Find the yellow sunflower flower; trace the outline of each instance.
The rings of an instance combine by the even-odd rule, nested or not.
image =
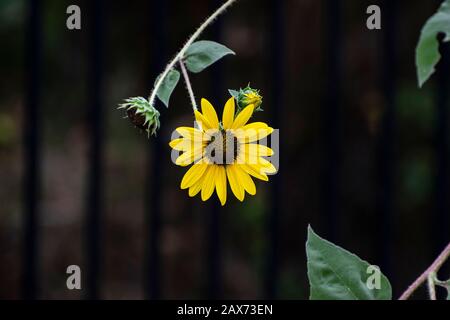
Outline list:
[[[268,175],[276,173],[276,169],[266,158],[273,155],[273,150],[264,145],[256,143],[261,139],[266,137],[273,132],[273,128],[262,122],[255,122],[247,124],[254,111],[254,104],[247,105],[235,118],[235,98],[230,98],[225,105],[221,123],[213,106],[205,99],[201,100],[201,112],[195,110],[195,116],[198,128],[188,127],[180,127],[176,129],[181,138],[174,139],[169,144],[173,149],[182,152],[176,160],[176,165],[187,166],[193,164],[184,176],[181,182],[181,189],[189,189],[189,196],[193,197],[201,191],[201,198],[204,202],[209,199],[215,190],[222,206],[226,204],[227,194],[227,180],[233,193],[240,202],[244,200],[245,192],[251,195],[256,195],[256,187],[252,177],[268,182]]]

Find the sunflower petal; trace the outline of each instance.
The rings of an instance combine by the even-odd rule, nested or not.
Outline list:
[[[242,145],[242,149],[245,154],[249,156],[249,158],[264,156],[272,156],[274,153],[272,149],[264,145],[260,144],[254,144],[250,143],[252,144],[246,144]]]
[[[236,129],[240,128],[245,125],[252,115],[254,110],[254,105],[252,104],[250,104],[241,111],[233,122],[232,129]]]
[[[187,166],[194,162],[202,157],[204,152],[204,147],[200,147],[195,149],[189,150],[187,151],[182,154],[176,159],[175,164],[181,166]]]
[[[242,144],[239,151],[239,154],[237,163],[240,164],[249,164],[258,165],[260,157],[269,156],[273,155],[273,150],[264,145],[249,143],[251,144]]]
[[[246,191],[251,195],[255,195],[256,193],[256,187],[252,179],[247,172],[238,165],[236,165],[236,171],[238,179],[241,183]]]
[[[204,163],[200,163],[198,164],[194,164],[185,174],[182,180],[180,185],[181,189],[186,189],[192,186],[201,178],[205,171],[208,166],[208,164]]]
[[[261,170],[260,166],[249,164],[243,164],[242,167],[247,173],[256,178],[264,181],[268,181],[269,180],[266,174]]]
[[[177,138],[179,139],[175,139],[169,142],[169,146],[173,149],[182,151],[182,149],[177,148],[178,145],[182,143],[185,139],[181,138]]]
[[[206,131],[207,130],[212,129],[212,127],[210,123],[209,122],[206,117],[197,110],[194,111],[194,112],[196,120],[199,125],[201,129]]]
[[[203,146],[206,142],[207,141],[204,142],[193,140],[182,138],[178,139],[175,139],[170,142],[169,145],[171,147],[175,150],[180,151],[188,151]]]
[[[193,197],[199,193],[201,189],[203,184],[204,176],[202,176],[194,185],[189,188],[189,196],[192,197]]]
[[[266,137],[272,133],[273,132],[273,128],[266,126],[268,127],[255,129],[250,128],[250,129],[243,130],[237,129],[235,135],[241,143],[249,143],[257,141]]]
[[[180,127],[175,130],[181,135],[181,136],[187,139],[188,139],[201,142],[207,138],[209,137],[202,131],[198,129],[190,127]]]
[[[233,125],[235,110],[235,101],[234,97],[231,97],[226,103],[224,109],[222,118],[222,122],[224,129],[231,129],[232,125]]]
[[[274,174],[278,171],[277,170],[273,164],[269,161],[264,158],[259,158],[259,163],[261,166],[261,171],[262,171],[267,174]]]
[[[268,128],[268,125],[266,123],[262,122],[251,122],[253,123],[249,123],[242,127],[243,130],[253,129],[255,130]]]
[[[203,116],[205,117],[212,128],[219,128],[219,123],[217,114],[214,108],[209,101],[203,98],[202,97],[201,103],[201,107]]]
[[[216,183],[215,181],[216,187],[216,192],[218,196],[222,206],[224,206],[226,202],[227,195],[227,191],[226,172],[224,166],[218,166],[216,170],[217,170],[216,175]]]
[[[208,200],[211,196],[214,190],[215,184],[216,172],[216,168],[217,166],[213,165],[209,166],[205,174],[202,187],[201,194],[201,199],[204,201]]]
[[[238,200],[243,201],[244,199],[245,194],[243,186],[241,185],[239,179],[238,181],[238,176],[236,172],[236,166],[234,165],[229,165],[227,166],[226,167],[226,171],[229,183],[232,191]]]

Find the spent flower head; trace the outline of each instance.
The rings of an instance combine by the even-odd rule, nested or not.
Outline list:
[[[160,126],[159,118],[160,114],[158,110],[151,105],[148,100],[142,97],[133,97],[125,100],[125,102],[119,106],[119,109],[126,109],[128,117],[133,124],[140,129],[147,132],[148,136],[155,135]]]

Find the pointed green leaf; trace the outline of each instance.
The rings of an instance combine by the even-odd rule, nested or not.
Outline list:
[[[209,66],[222,58],[227,55],[231,54],[235,54],[234,52],[225,46],[216,42],[204,40],[193,43],[187,50],[185,54],[184,59],[186,66],[188,70],[194,73],[198,73],[202,71]]]
[[[227,90],[229,91],[229,94],[237,100],[239,96],[239,91],[231,89]]]
[[[173,69],[168,72],[168,73],[162,83],[157,93],[157,96],[165,105],[167,108],[169,104],[170,97],[178,82],[180,78],[180,74],[177,70]],[[156,83],[158,81],[159,77],[156,79]]]
[[[431,17],[428,20],[423,27],[421,33],[419,41],[416,50],[416,63],[418,82],[420,88],[423,85],[435,71],[435,67],[441,57],[438,50],[439,44],[437,38],[437,36],[440,32],[445,34],[443,41],[446,42],[450,41],[450,0],[445,0],[435,14]]]
[[[371,265],[353,254],[321,238],[313,231],[311,227],[308,227],[308,237],[306,245],[308,274],[310,286],[310,300],[390,300],[392,296],[392,291],[391,286],[387,278],[379,271],[379,288],[369,288],[368,283],[371,280],[368,278],[374,275],[370,270]]]

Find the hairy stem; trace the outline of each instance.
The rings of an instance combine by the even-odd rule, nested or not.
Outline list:
[[[400,297],[399,300],[405,300],[409,298],[413,294],[415,290],[419,287],[426,281],[430,281],[430,276],[432,277],[433,285],[434,290],[434,277],[437,273],[441,267],[450,256],[450,242],[428,269],[423,272],[408,288]],[[430,298],[434,298],[431,296],[432,292],[430,292]]]
[[[430,300],[435,300],[437,299],[436,294],[435,282],[434,281],[435,277],[435,273],[433,272],[428,275],[427,283],[428,285],[428,289]]]
[[[158,91],[168,73],[175,65],[178,61],[182,59],[186,51],[190,46],[211,23],[221,14],[237,0],[228,0],[203,22],[203,23],[188,40],[185,44],[181,49],[166,67],[156,83],[150,95],[149,100],[150,105],[153,105]]]
[[[194,112],[197,111],[197,106],[193,90],[189,78],[188,73],[185,66],[183,61],[181,60],[179,60],[180,68],[182,72],[183,77],[185,82],[186,88],[188,92],[191,102],[192,107]]]

